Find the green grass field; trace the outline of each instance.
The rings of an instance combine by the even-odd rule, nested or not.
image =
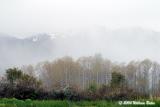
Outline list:
[[[160,107],[160,101],[153,101],[157,104],[153,105],[142,105],[144,106],[140,105],[119,105],[117,101],[113,102],[107,101],[79,101],[75,102],[64,100],[65,101],[55,100],[32,100],[34,101],[27,99],[29,100],[22,101],[24,100],[10,99],[0,99],[0,107],[147,107],[145,106],[150,107]]]

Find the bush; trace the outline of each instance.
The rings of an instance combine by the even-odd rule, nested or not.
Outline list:
[[[18,99],[36,99],[38,95],[38,94],[34,88],[28,87],[17,87],[17,88],[14,93],[14,97]]]
[[[65,96],[63,90],[56,90],[58,91],[53,91],[53,93],[51,93],[51,98],[62,100],[66,99],[65,98]]]
[[[69,100],[77,100],[75,101],[80,100],[80,96],[78,92],[78,90],[77,90],[72,87],[66,87],[64,90],[64,94],[66,99]]]

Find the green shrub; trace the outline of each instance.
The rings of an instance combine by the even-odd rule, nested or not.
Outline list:
[[[67,87],[63,90],[65,98],[68,100],[77,100],[75,101],[80,100],[80,96],[77,90],[76,90],[72,87]]]

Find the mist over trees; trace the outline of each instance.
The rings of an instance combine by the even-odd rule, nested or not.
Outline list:
[[[146,59],[142,61],[132,61],[127,64],[120,64],[114,63],[107,59],[102,58],[102,56],[97,54],[98,55],[87,57],[80,57],[79,59],[75,60],[70,57],[64,57],[52,62],[44,62],[39,70],[41,72],[39,76],[44,83],[44,85],[48,88],[46,89],[63,88],[69,86],[76,86],[82,89],[86,89],[87,88],[92,84],[94,83],[98,85],[119,86],[119,85],[124,86],[126,86],[138,92],[143,94],[156,96],[159,95],[160,85],[160,77],[159,79],[160,73],[160,66],[157,62],[153,62],[147,59]]]
[[[0,95],[7,97],[7,96],[21,98],[41,98],[44,94],[45,98],[55,98],[61,99],[65,98],[88,99],[118,99],[146,97],[151,98],[155,97],[159,97],[160,93],[160,65],[156,62],[151,61],[148,59],[141,61],[132,61],[126,64],[124,63],[117,63],[113,62],[108,59],[104,59],[100,54],[96,54],[95,56],[83,57],[76,59],[72,59],[74,58],[68,56],[57,59],[53,61],[48,61],[39,63],[35,66],[31,65],[21,67],[21,69],[14,68],[10,68],[6,70],[6,74],[1,78],[1,82]],[[15,92],[18,90],[23,93],[22,96],[16,96]],[[25,96],[25,93],[31,93],[30,96]],[[16,90],[14,91],[11,89],[8,87],[11,87]],[[8,95],[4,95],[4,93],[11,93]],[[4,92],[7,88],[8,92]]]
[[[138,60],[136,59],[142,60],[146,58],[159,62],[159,58],[160,50],[159,52],[160,40],[160,33],[153,30],[145,29],[137,27],[133,28],[123,28],[111,30],[106,28],[103,26],[100,27],[96,26],[95,27],[80,29],[76,31],[61,32],[45,33],[37,33],[33,35],[28,35],[24,38],[17,38],[16,36],[3,34],[0,33],[0,73],[6,69],[10,67],[17,66],[19,67],[23,65],[30,64],[35,64],[42,61],[55,59],[59,57],[68,56],[72,56],[73,58],[77,58],[83,56],[93,55],[98,52],[102,54],[104,57],[108,58],[113,61],[124,62],[128,62],[132,60]]]
[[[67,86],[78,86],[78,87],[83,89],[88,88],[90,84],[95,83],[99,85],[113,85],[124,84],[133,89],[134,89],[139,92],[144,93],[153,93],[158,92],[159,88],[160,80],[159,78],[160,74],[160,65],[147,59],[142,61],[131,61],[130,63],[126,64],[120,64],[114,63],[107,59],[103,59],[101,55],[94,55],[96,56],[84,57],[80,57],[79,59],[75,60],[70,57],[64,57],[52,62],[47,62],[41,63],[41,69],[35,68],[40,71],[38,72],[40,73],[39,78],[42,78],[42,80],[48,89],[56,88],[63,88]],[[118,77],[120,73],[122,76]],[[113,81],[112,78],[116,78]]]

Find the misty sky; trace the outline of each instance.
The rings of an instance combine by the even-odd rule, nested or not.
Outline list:
[[[9,34],[17,36],[25,36],[43,32],[49,33],[58,32],[62,32],[70,30],[75,30],[80,29],[85,27],[96,26],[104,26],[109,29],[115,29],[123,27],[140,27],[160,31],[160,2],[159,0],[0,0],[0,32]]]

